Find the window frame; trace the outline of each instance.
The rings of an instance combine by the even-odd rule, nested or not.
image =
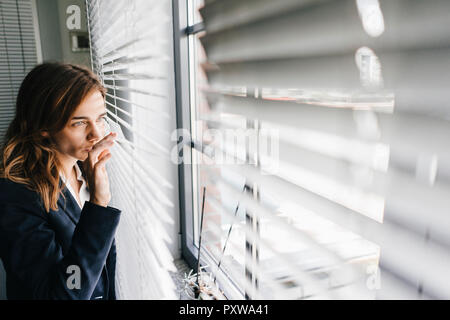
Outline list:
[[[176,126],[178,130],[187,130],[191,136],[192,106],[192,101],[195,101],[192,96],[192,85],[196,85],[191,83],[192,73],[191,66],[189,36],[204,30],[202,22],[190,26],[187,15],[191,14],[188,2],[191,0],[172,0],[173,16],[173,26],[175,77],[176,107]],[[191,140],[182,142],[178,134],[177,139],[177,147],[184,145],[183,149],[183,159],[190,161],[187,163],[181,162],[178,166],[179,198],[180,210],[180,241],[181,255],[189,266],[196,272],[198,267],[198,247],[196,243],[194,227],[197,222],[195,218],[195,204],[194,197],[198,196],[197,192],[202,192],[195,189],[194,183],[196,183],[193,172],[195,168],[193,165],[192,150],[194,146]],[[221,267],[215,274],[219,288],[225,295],[229,299],[245,299],[245,293],[239,288],[237,284]],[[206,270],[211,271],[210,265],[216,265],[212,255],[206,250],[204,250],[200,259],[201,266],[207,266]]]
[[[187,3],[182,0],[173,0],[172,6],[173,10],[173,25],[175,82],[176,122],[177,129],[185,129],[191,132],[190,116],[189,68],[188,41],[185,31],[187,24]],[[181,254],[191,268],[196,269],[197,260],[196,255],[198,250],[193,243],[193,234],[187,231],[193,229],[193,215],[192,188],[188,188],[192,185],[192,165],[181,162],[178,166],[179,194],[180,214],[180,240]],[[189,148],[183,148],[183,152],[187,151],[188,155],[183,153],[183,157],[187,159],[191,159],[192,155]],[[177,144],[181,143],[177,136]]]

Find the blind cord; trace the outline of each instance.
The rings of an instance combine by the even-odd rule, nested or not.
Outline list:
[[[225,241],[224,247],[221,253],[221,255],[218,264],[218,271],[220,268],[222,259],[228,243],[228,239],[229,240],[234,222],[232,222],[228,231],[227,237]],[[239,201],[234,212],[234,217],[236,218],[239,207]],[[217,273],[216,273],[214,277],[214,283],[216,283]],[[244,187],[242,191],[243,193],[246,189],[247,187],[245,184]]]
[[[206,187],[203,187],[202,209],[201,212],[200,230],[199,239],[199,248],[198,252],[197,269],[196,283],[197,285],[195,292],[195,298],[197,299],[200,293],[199,275],[200,273],[200,259],[201,247],[202,233],[203,223],[204,211],[205,195],[206,191]]]

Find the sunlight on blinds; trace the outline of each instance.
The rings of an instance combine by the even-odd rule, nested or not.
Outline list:
[[[118,295],[120,299],[176,299],[175,287],[168,271],[176,271],[168,245],[174,243],[174,238],[168,231],[168,227],[174,228],[174,218],[171,212],[175,205],[171,196],[174,187],[172,178],[165,168],[168,162],[171,125],[175,123],[171,110],[173,91],[172,76],[173,70],[171,52],[172,27],[171,22],[171,1],[122,0],[118,1],[87,0],[93,69],[99,75],[108,91],[106,99],[107,112],[112,131],[119,132],[118,143],[111,151],[113,156],[109,166],[112,194],[114,205],[123,211],[122,219],[116,236],[118,249],[117,278]]]
[[[450,264],[450,151],[447,140],[450,135],[450,54],[449,50],[450,2],[443,0],[426,1],[410,0],[328,0],[316,1],[225,0],[207,1],[200,10],[206,32],[198,37],[205,54],[198,59],[206,81],[196,83],[201,91],[197,109],[198,130],[194,138],[193,153],[198,162],[200,186],[207,188],[207,202],[204,258],[215,272],[224,271],[247,298],[254,299],[306,299],[329,298],[345,299],[450,298],[450,282],[446,274]],[[244,141],[226,134],[248,129],[249,135]],[[271,139],[276,139],[272,149],[266,146]]]

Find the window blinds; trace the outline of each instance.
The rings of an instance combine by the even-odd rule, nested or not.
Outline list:
[[[118,142],[111,151],[113,155],[109,167],[113,204],[123,211],[120,225],[116,237],[118,249],[117,280],[118,296],[122,299],[171,299],[176,298],[174,286],[168,271],[175,271],[172,255],[168,247],[174,241],[174,237],[170,232],[174,227],[174,218],[172,212],[174,206],[172,194],[174,187],[169,159],[170,139],[170,132],[173,116],[170,111],[173,93],[171,49],[171,1],[123,0],[117,1],[87,0],[87,7],[93,69],[99,76],[107,89],[106,104],[111,130],[119,132]]]
[[[3,143],[4,136],[8,127],[14,116],[16,97],[22,81],[25,76],[37,63],[37,57],[33,19],[32,4],[30,0],[1,0],[0,3],[0,143]]]
[[[207,168],[210,183],[224,192],[210,197],[209,203],[241,230],[241,235],[246,242],[246,274],[228,270],[229,276],[244,289],[249,298],[348,298],[407,299],[450,298],[450,281],[447,273],[450,267],[450,151],[448,140],[450,133],[450,33],[450,2],[445,0],[424,1],[412,0],[353,0],[331,1],[289,0],[281,1],[259,0],[209,0],[201,10],[207,34],[200,38],[209,60],[203,65],[210,85],[205,91],[211,110],[200,115],[210,128],[223,130],[238,127],[236,119],[244,119],[246,125],[239,127],[257,131],[257,142],[276,132],[278,153],[273,155],[245,149],[244,154],[236,152],[235,145],[213,144],[197,141],[193,147],[207,156],[227,155],[231,158],[245,160],[243,164],[219,165]],[[243,206],[250,218],[237,219],[234,208],[223,201],[225,193],[236,199],[235,205]],[[263,162],[277,165],[277,171],[266,172]],[[220,249],[212,246],[208,249],[220,257]],[[212,223],[209,232],[222,232]]]

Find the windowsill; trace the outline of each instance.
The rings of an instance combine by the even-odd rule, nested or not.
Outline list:
[[[174,263],[177,269],[177,272],[170,272],[170,274],[176,286],[178,298],[180,300],[191,300],[189,296],[184,292],[184,288],[185,284],[184,284],[183,280],[185,277],[185,275],[188,275],[191,269],[183,259],[178,259],[174,261]]]

